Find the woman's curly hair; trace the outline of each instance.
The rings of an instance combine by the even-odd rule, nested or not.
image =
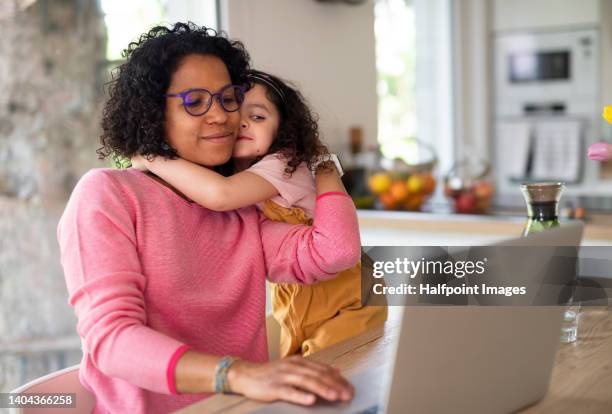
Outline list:
[[[247,84],[246,74],[249,67],[249,56],[241,42],[229,40],[224,33],[217,33],[215,30],[189,23],[175,23],[172,27],[157,26],[142,34],[137,42],[132,42],[121,54],[127,60],[117,68],[109,85],[109,96],[103,111],[101,142],[102,147],[97,150],[100,160],[109,156],[117,158],[131,158],[134,154],[161,156],[168,158],[176,158],[179,154],[167,144],[164,128],[165,108],[165,97],[172,75],[184,57],[191,54],[213,55],[219,58],[226,64],[233,84]]]
[[[287,160],[286,173],[291,175],[303,161],[311,170],[316,157],[330,153],[320,138],[318,128],[318,117],[309,107],[306,100],[299,91],[278,77],[258,70],[249,70],[247,75],[251,88],[255,84],[263,86],[266,90],[266,96],[276,107],[280,115],[280,121],[277,133],[266,155],[277,153]]]

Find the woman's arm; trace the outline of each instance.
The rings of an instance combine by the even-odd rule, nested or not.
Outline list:
[[[216,211],[228,211],[248,206],[274,197],[278,192],[272,184],[258,175],[245,171],[226,177],[214,171],[183,159],[168,160],[161,157],[156,157],[150,162],[143,157],[133,157],[132,162],[135,167],[140,169],[144,167],[167,182],[193,201],[209,209]]]
[[[338,273],[356,265],[361,257],[361,249],[358,222],[355,207],[345,189],[335,168],[325,168],[331,164],[326,163],[317,170],[316,178],[317,194],[313,226],[297,225],[290,225],[265,219],[262,214],[262,240],[269,279],[276,282],[299,283],[312,283],[333,277]]]
[[[147,326],[146,306],[144,295],[146,280],[140,264],[134,220],[135,212],[116,180],[106,170],[93,170],[86,174],[76,186],[60,220],[57,233],[61,254],[61,259],[69,295],[69,300],[78,318],[77,331],[83,342],[83,349],[97,369],[106,375],[120,378],[139,387],[161,393],[173,393],[173,378],[168,377],[169,369],[186,349],[184,344]]]

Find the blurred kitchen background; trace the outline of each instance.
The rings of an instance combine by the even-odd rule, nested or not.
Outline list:
[[[318,114],[323,137],[332,151],[339,154],[347,172],[345,180],[359,209],[363,245],[464,245],[487,243],[520,234],[527,213],[518,186],[526,181],[562,181],[568,184],[559,210],[563,218],[586,221],[586,244],[612,245],[612,165],[587,161],[586,148],[595,141],[612,139],[612,126],[601,120],[602,107],[612,103],[612,0],[84,0],[0,0],[0,277],[0,391],[7,391],[35,377],[79,362],[81,353],[73,312],[68,303],[55,235],[55,227],[75,182],[90,168],[111,166],[97,159],[100,113],[112,68],[122,61],[121,49],[154,24],[188,20],[225,31],[244,42],[253,59],[254,67],[276,73],[299,86]]]

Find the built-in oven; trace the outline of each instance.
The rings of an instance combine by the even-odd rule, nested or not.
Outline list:
[[[495,40],[495,68],[496,114],[502,116],[520,116],[536,113],[577,114],[590,113],[598,104],[599,48],[598,31],[594,29],[557,32],[521,33],[510,33],[498,35]]]

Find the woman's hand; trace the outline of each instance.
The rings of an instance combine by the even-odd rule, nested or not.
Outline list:
[[[343,378],[336,368],[297,356],[293,356],[263,364],[251,363],[244,361],[236,361],[228,371],[228,382],[231,390],[253,399],[266,402],[281,400],[303,405],[311,405],[315,403],[317,396],[332,401],[350,401],[354,394],[354,388],[347,380]]]
[[[131,158],[131,163],[132,167],[141,171],[148,171],[149,169],[149,161],[144,157],[140,155],[136,155]]]
[[[607,142],[599,142],[590,146],[588,150],[588,155],[589,159],[597,161],[607,161],[612,159],[612,145]]]

